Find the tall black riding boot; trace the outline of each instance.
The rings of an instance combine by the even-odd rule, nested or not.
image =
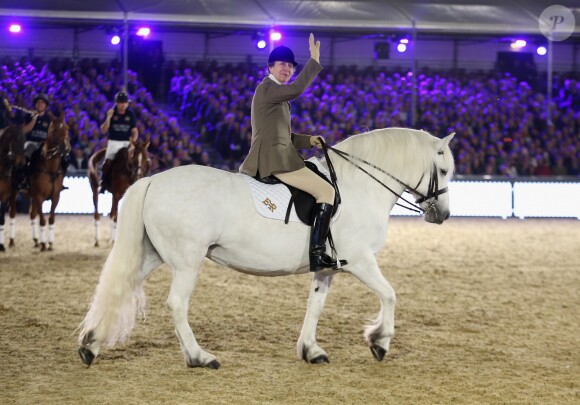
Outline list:
[[[310,246],[310,271],[313,272],[319,271],[325,269],[332,269],[338,267],[337,261],[330,256],[326,254],[326,241],[328,234],[332,214],[333,206],[326,203],[320,203],[315,205],[314,210],[314,220],[311,231]]]

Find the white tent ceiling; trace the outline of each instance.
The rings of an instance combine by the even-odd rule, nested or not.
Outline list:
[[[291,27],[298,29],[322,29],[332,31],[376,32],[380,30],[408,30],[415,26],[419,33],[482,34],[539,34],[538,19],[543,9],[555,3],[551,1],[529,0],[483,0],[467,1],[453,0],[444,2],[415,0],[410,1],[398,0],[324,0],[318,1],[296,0],[2,0],[0,7],[0,18],[7,20],[13,18],[29,18],[40,22],[89,24],[99,22],[121,21],[126,17],[129,22],[155,22],[168,29],[182,27],[245,28],[252,29],[266,26]],[[580,24],[580,7],[578,1],[558,0],[558,4],[568,7],[575,15],[576,21]],[[577,23],[575,37],[580,32]]]

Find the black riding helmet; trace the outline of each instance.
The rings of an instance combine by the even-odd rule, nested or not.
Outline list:
[[[269,56],[268,61],[268,65],[275,63],[276,61],[292,63],[295,68],[298,64],[295,60],[294,54],[292,50],[285,46],[280,46],[273,49]]]
[[[115,97],[115,102],[129,102],[129,98],[126,92],[118,92]]]
[[[46,103],[47,107],[50,103],[47,95],[43,93],[38,93],[33,99],[33,105],[36,105],[36,102],[40,100],[42,100]]]

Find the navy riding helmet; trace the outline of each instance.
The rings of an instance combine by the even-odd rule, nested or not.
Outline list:
[[[284,46],[280,46],[273,49],[269,56],[268,61],[268,65],[277,61],[286,62],[292,63],[295,68],[299,64],[295,61],[294,52],[289,48]]]
[[[126,92],[118,92],[115,97],[115,102],[121,102],[121,103],[125,102],[129,102],[129,98]]]
[[[47,107],[50,103],[47,95],[43,93],[39,93],[32,99],[33,105],[36,105],[36,102],[40,100],[44,101],[46,103]]]

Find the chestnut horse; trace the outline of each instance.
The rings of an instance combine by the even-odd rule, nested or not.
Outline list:
[[[110,217],[113,221],[111,225],[111,241],[115,241],[115,236],[118,208],[118,204],[128,187],[141,178],[149,175],[150,165],[150,160],[147,151],[149,144],[149,137],[144,141],[139,139],[130,148],[123,148],[115,155],[111,168],[111,180],[108,188],[112,195],[112,201]],[[105,155],[106,149],[102,149],[97,151],[90,157],[88,167],[88,176],[93,196],[95,228],[95,247],[99,247],[99,233],[100,215],[98,209],[98,201],[100,177],[98,171],[98,165]]]
[[[64,114],[57,118],[50,114],[51,119],[47,139],[39,150],[34,153],[31,159],[28,171],[30,206],[30,214],[34,246],[38,248],[39,242],[36,226],[36,217],[39,216],[40,233],[40,245],[41,251],[47,250],[46,220],[42,207],[45,200],[51,200],[51,206],[49,218],[48,241],[48,250],[52,250],[54,235],[55,211],[59,201],[60,193],[63,189],[64,173],[62,169],[62,160],[69,152],[71,148],[68,133],[69,128],[64,119]]]
[[[0,131],[0,251],[5,251],[4,240],[5,213],[10,206],[10,246],[14,246],[14,234],[15,230],[14,226],[15,210],[15,203],[17,191],[14,182],[14,174],[17,168],[24,166],[26,162],[24,154],[24,136],[21,125],[12,125]]]

